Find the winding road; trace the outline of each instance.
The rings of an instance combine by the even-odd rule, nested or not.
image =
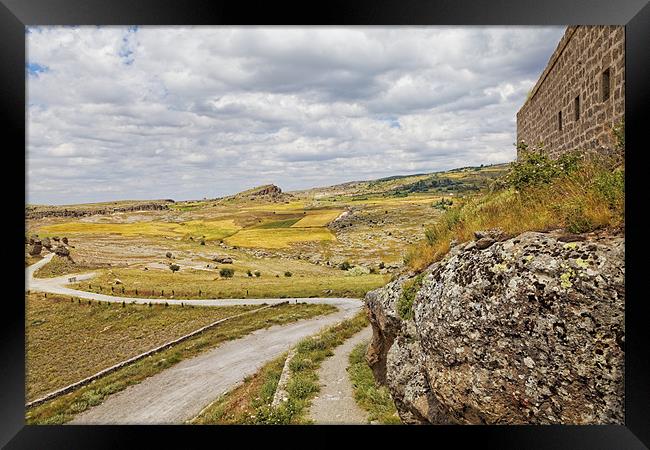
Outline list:
[[[51,293],[109,302],[124,302],[142,304],[155,303],[175,305],[223,306],[274,304],[293,301],[316,304],[329,304],[338,308],[337,312],[328,315],[258,330],[242,338],[224,343],[218,347],[181,362],[126,389],[109,397],[101,404],[89,409],[75,417],[71,424],[178,424],[193,418],[207,405],[242,382],[246,377],[254,374],[266,363],[287,351],[305,337],[316,334],[322,329],[352,317],[360,310],[363,304],[361,300],[348,298],[292,298],[179,300],[167,299],[118,297],[72,289],[65,286],[74,275],[77,281],[93,278],[94,274],[70,275],[46,279],[33,277],[37,270],[52,259],[52,253],[26,269],[26,291]]]

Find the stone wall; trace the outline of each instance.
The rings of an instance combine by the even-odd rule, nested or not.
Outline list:
[[[624,118],[624,83],[625,59],[624,26],[570,26],[566,31],[542,74],[517,115],[517,143],[525,142],[530,148],[540,148],[552,157],[556,157],[568,151],[575,150],[604,153],[611,152],[616,144],[611,131],[612,126]]]

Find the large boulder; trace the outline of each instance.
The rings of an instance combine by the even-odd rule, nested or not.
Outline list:
[[[60,257],[69,257],[70,253],[69,249],[61,244],[54,249],[55,256],[56,255]]]
[[[51,251],[52,245],[50,238],[47,237],[42,240],[42,246]]]
[[[366,295],[366,301],[373,329],[373,339],[366,356],[377,379],[388,386],[402,420],[408,423],[515,424],[622,424],[624,416],[623,370],[624,366],[624,235],[592,235],[570,243],[559,234],[530,232],[499,242],[492,236],[476,236],[478,240],[488,238],[495,241],[483,249],[469,245],[454,246],[446,258],[426,269],[413,300],[411,318],[403,313],[404,304],[401,300],[405,284],[415,282],[404,277]]]
[[[222,255],[218,255],[213,258],[214,263],[215,262],[225,264],[231,264],[233,263],[233,259],[231,257]]]
[[[29,255],[32,256],[38,256],[41,254],[43,246],[42,245],[41,241],[36,239],[37,240],[32,240],[32,243],[29,248]]]

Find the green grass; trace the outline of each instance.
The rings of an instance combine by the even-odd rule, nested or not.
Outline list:
[[[125,296],[146,298],[150,297],[181,298],[267,298],[310,297],[363,297],[368,291],[384,285],[390,277],[386,275],[372,274],[352,277],[339,270],[316,267],[310,268],[302,264],[286,261],[285,268],[290,269],[292,277],[284,277],[286,270],[279,265],[272,270],[269,266],[260,267],[261,277],[248,277],[247,270],[256,271],[256,266],[244,264],[222,265],[213,271],[184,269],[176,273],[166,270],[149,270],[145,272],[141,270],[125,268],[115,268],[110,271],[103,271],[91,280],[72,285],[77,289],[95,292],[122,295],[122,288]],[[235,272],[232,278],[223,278],[218,274],[221,268],[233,268]],[[123,284],[113,285],[115,278],[119,278]]]
[[[382,424],[402,424],[387,387],[379,385],[375,380],[371,369],[368,365],[365,358],[368,343],[361,343],[354,348],[349,357],[349,363],[348,372],[353,388],[355,399],[358,405],[369,413],[369,421],[376,421]]]
[[[314,396],[320,389],[317,372],[323,360],[332,355],[333,350],[369,324],[365,312],[361,312],[354,317],[329,328],[315,336],[304,339],[296,346],[296,354],[289,364],[290,378],[286,388],[289,398],[277,408],[272,408],[271,404],[286,357],[286,355],[267,364],[255,375],[246,380],[243,385],[224,395],[202,412],[192,423],[209,424],[233,424],[237,423],[252,424],[306,424],[311,422],[305,415]]]
[[[289,364],[290,372],[290,378],[286,388],[288,395],[288,400],[282,404],[275,410],[268,408],[261,408],[258,414],[258,423],[312,423],[305,415],[313,398],[320,389],[317,372],[323,360],[332,355],[333,350],[369,324],[364,310],[353,318],[329,328],[315,336],[303,340],[297,345],[295,355]]]
[[[289,228],[297,222],[301,220],[301,216],[297,218],[294,218],[275,221],[267,222],[257,226],[252,227],[255,229],[270,229],[285,228]]]
[[[424,273],[422,273],[406,281],[402,287],[402,293],[396,305],[398,314],[402,319],[407,320],[413,318],[413,311],[412,306],[416,295],[422,284]]]
[[[258,410],[270,408],[282,371],[287,355],[287,353],[267,364],[255,374],[246,378],[242,384],[231,391],[223,395],[208,407],[198,416],[188,423],[193,424],[255,424],[259,416]]]
[[[122,368],[72,392],[26,410],[26,424],[60,424],[69,421],[77,414],[104,401],[105,398],[164,370],[183,360],[215,347],[225,341],[239,338],[255,330],[278,324],[284,324],[333,312],[337,309],[329,305],[283,305],[230,320],[193,338]],[[58,331],[49,333],[50,340],[58,341]],[[206,308],[193,308],[205,314]],[[94,308],[109,308],[108,306],[94,306]],[[110,308],[120,308],[117,304]],[[28,367],[30,361],[28,352]]]

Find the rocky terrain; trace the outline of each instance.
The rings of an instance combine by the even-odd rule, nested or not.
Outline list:
[[[293,198],[293,195],[283,192],[282,189],[275,185],[271,184],[261,186],[245,191],[239,193],[234,196],[225,198],[228,199],[252,201],[281,202],[288,201]]]
[[[624,236],[608,234],[567,235],[559,232],[544,233],[528,232],[507,240],[499,231],[477,233],[476,240],[455,246],[443,260],[433,264],[419,277],[403,276],[384,287],[367,293],[366,301],[373,328],[373,338],[367,356],[376,378],[388,387],[404,423],[515,424],[622,424],[624,419],[624,346],[625,339]]]
[[[52,206],[41,206],[27,205],[25,209],[26,219],[39,219],[47,217],[80,217],[96,215],[107,215],[120,212],[130,212],[141,211],[164,210],[169,209],[169,204],[175,202],[172,200],[163,200],[159,201],[134,202],[123,204],[119,201],[114,204],[99,204],[75,205],[70,207]]]

